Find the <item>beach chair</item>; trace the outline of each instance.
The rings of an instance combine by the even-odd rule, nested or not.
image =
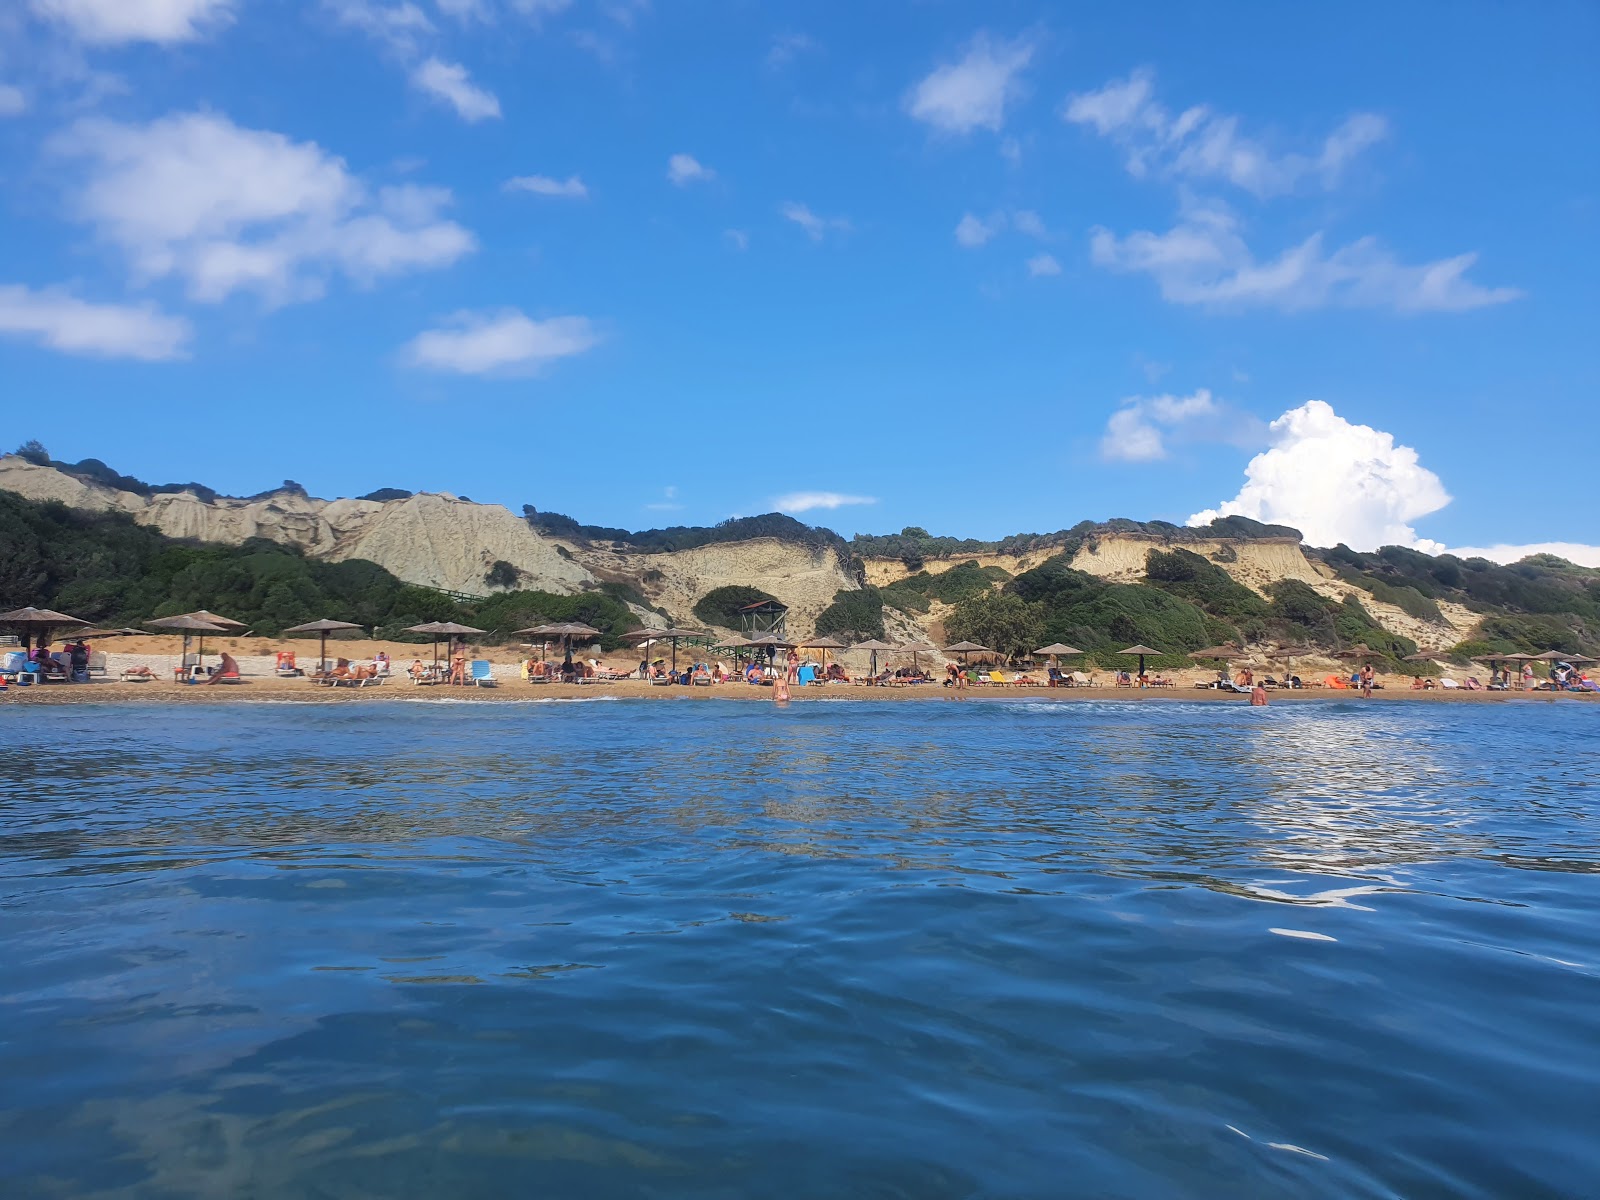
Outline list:
[[[471,662],[469,678],[474,685],[482,687],[492,687],[497,686],[497,681],[493,675],[492,664],[485,660],[475,660]]]
[[[120,677],[121,682],[145,683],[154,681],[158,676],[146,666],[142,668],[129,668],[122,671]]]

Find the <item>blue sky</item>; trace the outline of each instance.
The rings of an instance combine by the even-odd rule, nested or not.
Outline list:
[[[9,419],[12,438],[40,437],[58,459],[96,456],[147,480],[194,479],[243,495],[291,477],[326,497],[397,485],[551,510],[607,525],[697,524],[781,507],[848,533],[918,526],[985,538],[1115,515],[1176,520],[1227,510],[1299,524],[1317,541],[1464,548],[1600,542],[1594,509],[1572,485],[1539,485],[1554,460],[1595,446],[1600,196],[1599,10],[1587,3],[1365,6],[1264,16],[1262,8],[923,3],[777,5],[564,0],[23,0],[0,18],[0,406],[57,414]]]

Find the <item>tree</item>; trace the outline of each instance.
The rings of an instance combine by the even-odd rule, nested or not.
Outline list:
[[[519,581],[520,573],[515,566],[504,560],[496,560],[484,576],[484,583],[490,587],[505,588],[514,588]]]
[[[1026,601],[1016,594],[984,592],[959,602],[945,622],[946,631],[953,640],[974,642],[988,646],[1010,659],[1030,652],[1037,646],[1043,626],[1043,611],[1040,605]]]
[[[36,439],[29,439],[21,444],[13,453],[36,466],[50,466],[51,460],[48,450]]]

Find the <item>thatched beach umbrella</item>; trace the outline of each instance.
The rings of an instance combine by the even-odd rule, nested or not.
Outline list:
[[[83,631],[77,635],[84,640],[99,640],[123,636],[148,636],[148,631],[126,627],[116,627],[112,628]]]
[[[319,633],[319,673],[326,675],[326,643],[329,632],[363,628],[363,626],[353,623],[328,619],[322,619],[285,629],[283,633]]]
[[[513,631],[513,633],[523,635],[535,635],[560,639],[564,647],[564,659],[570,659],[572,650],[572,639],[577,638],[595,639],[601,636],[601,631],[585,624],[574,622],[562,622]]]
[[[967,655],[974,652],[983,653],[994,653],[988,648],[969,641],[962,641],[944,648],[944,653],[959,655],[963,668],[967,665]]]
[[[936,653],[938,648],[927,642],[910,642],[896,647],[897,651],[903,653],[910,652],[913,656],[913,668],[920,673],[920,666],[919,657],[921,653]]]
[[[1159,655],[1161,651],[1139,644],[1124,649],[1118,653],[1125,655],[1137,655],[1139,660],[1138,676],[1140,680],[1140,686],[1144,687],[1143,678],[1145,674],[1145,660],[1147,656]]]
[[[747,647],[766,655],[769,663],[775,658],[777,651],[797,648],[796,644],[774,633],[767,633],[751,639],[746,643]]]
[[[1243,657],[1246,653],[1242,647],[1232,643],[1226,643],[1221,645],[1190,652],[1188,656],[1192,659],[1202,659],[1218,661],[1222,664],[1218,678],[1227,678],[1230,674],[1231,663],[1234,659]]]
[[[846,649],[846,645],[830,636],[824,635],[815,637],[805,642],[801,643],[799,648],[806,649],[817,649],[822,651],[823,664],[826,669],[828,655],[828,651]]]
[[[875,678],[877,674],[877,654],[880,650],[890,651],[896,648],[892,645],[877,639],[873,639],[855,644],[852,648],[857,650],[864,649],[870,650],[870,674]]]
[[[460,635],[482,634],[486,631],[455,622],[436,621],[405,628],[405,632],[431,635],[433,650],[433,664],[436,671],[438,664],[438,641],[440,636],[454,637]]]
[[[246,623],[213,613],[208,610],[203,609],[180,615],[192,617],[221,627],[225,629],[233,629],[244,630],[249,627]]]
[[[672,647],[672,670],[676,674],[676,656],[679,639],[703,638],[707,635],[702,631],[671,627],[662,629],[645,629],[633,631],[625,635],[630,640],[636,641],[642,646],[651,641],[670,640]]]
[[[87,626],[90,622],[59,612],[30,606],[0,614],[0,626],[15,631],[24,641],[24,647],[29,649],[33,645],[48,646],[51,640],[51,630],[62,627]]]
[[[1546,663],[1550,680],[1554,685],[1554,664],[1558,662],[1570,662],[1572,656],[1564,652],[1551,650],[1534,655],[1529,655],[1527,661]]]
[[[145,623],[154,627],[173,630],[182,633],[182,647],[180,655],[180,667],[185,666],[190,635],[198,635],[198,639],[196,668],[203,666],[203,640],[206,633],[226,633],[226,628],[190,615],[181,615],[151,620]]]
[[[1292,675],[1292,664],[1294,659],[1308,656],[1315,652],[1314,647],[1290,645],[1292,646],[1281,646],[1276,650],[1263,656],[1270,661],[1283,660],[1285,677]]]

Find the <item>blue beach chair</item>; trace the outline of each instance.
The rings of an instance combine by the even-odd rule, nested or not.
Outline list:
[[[485,660],[475,660],[471,663],[470,678],[474,685],[492,687],[497,686],[497,681],[493,675],[491,663]]]

